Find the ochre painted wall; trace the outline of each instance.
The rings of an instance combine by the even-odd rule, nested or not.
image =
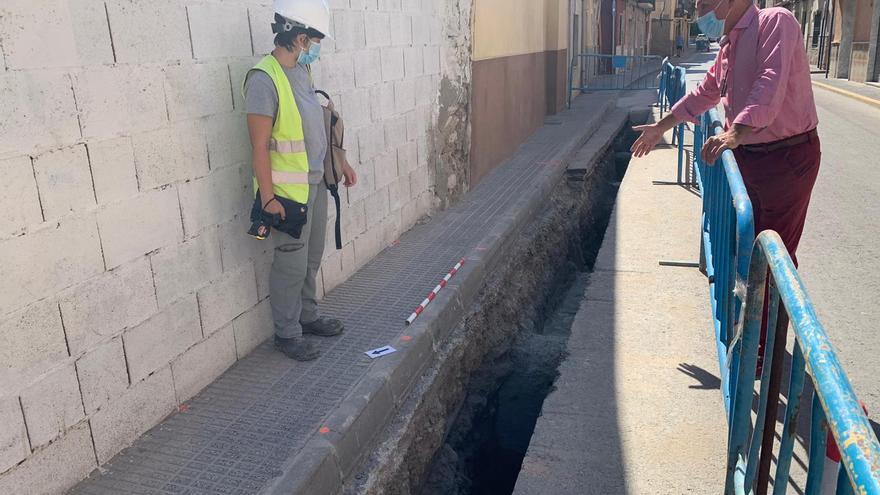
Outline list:
[[[568,0],[475,0],[474,9],[474,61],[561,49],[567,46]]]
[[[543,122],[546,115],[558,112],[564,105],[567,71],[567,50],[570,23],[567,0],[475,0],[474,17],[471,116],[472,129],[470,183],[472,187],[511,155]]]

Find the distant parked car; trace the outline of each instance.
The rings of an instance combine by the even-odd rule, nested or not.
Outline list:
[[[696,47],[697,51],[710,52],[710,42],[708,37],[704,34],[699,34],[696,38]]]

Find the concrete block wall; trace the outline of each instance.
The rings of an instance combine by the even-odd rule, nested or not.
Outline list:
[[[0,3],[0,176],[0,361],[0,493],[56,493],[65,490],[132,443],[272,334],[268,287],[272,248],[245,235],[252,196],[250,150],[240,89],[245,72],[272,48],[270,0],[6,0]],[[431,153],[446,40],[442,26],[443,0],[330,0],[336,41],[326,40],[314,73],[317,86],[331,94],[346,120],[346,149],[360,177],[359,185],[343,195],[343,250],[333,250],[333,229],[328,229],[327,249],[319,284],[325,292],[334,288],[396,239],[436,205]]]

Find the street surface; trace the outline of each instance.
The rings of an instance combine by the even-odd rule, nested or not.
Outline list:
[[[800,271],[820,318],[859,397],[867,406],[870,414],[875,420],[880,419],[880,341],[877,323],[880,319],[880,246],[878,242],[880,230],[880,108],[813,86],[820,119],[819,130],[822,143],[822,166],[813,195],[804,235],[799,248]]]

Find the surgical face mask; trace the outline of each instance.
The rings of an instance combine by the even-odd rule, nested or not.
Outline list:
[[[697,19],[698,28],[709,38],[719,38],[723,35],[725,22],[724,20],[718,18],[715,11],[724,0],[720,0],[718,4],[711,11]]]
[[[319,58],[321,45],[317,42],[311,41],[310,45],[307,51],[303,49],[298,58],[298,63],[304,65],[309,65],[315,62]]]

